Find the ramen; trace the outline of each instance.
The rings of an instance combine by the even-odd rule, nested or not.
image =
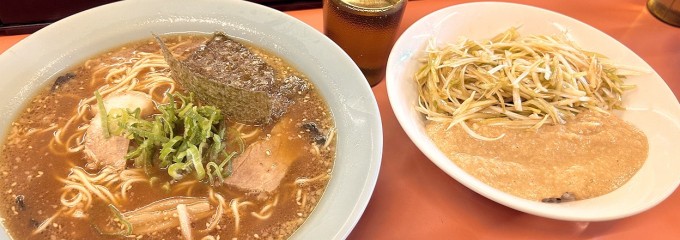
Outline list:
[[[90,59],[64,73],[30,100],[13,123],[3,145],[0,169],[4,204],[0,206],[3,224],[14,239],[102,239],[111,238],[178,239],[287,238],[304,222],[319,201],[330,178],[335,155],[335,137],[334,122],[326,103],[309,80],[285,61],[269,52],[222,35],[165,35],[161,42],[150,39],[125,45]],[[257,121],[247,121],[242,117],[251,105],[228,105],[211,103],[202,91],[183,79],[187,76],[167,63],[178,60],[203,79],[221,81],[220,76],[226,74],[231,80],[215,86],[226,91],[255,96],[268,103]],[[255,80],[267,82],[268,86],[256,85]],[[206,62],[207,56],[218,56]]]

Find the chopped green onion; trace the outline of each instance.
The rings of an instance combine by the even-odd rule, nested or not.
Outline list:
[[[231,174],[231,168],[229,164],[225,172],[225,166],[236,153],[226,154],[224,141],[226,129],[220,110],[212,106],[198,105],[193,102],[193,95],[186,96],[179,94],[168,94],[170,103],[156,105],[159,113],[150,120],[140,118],[140,108],[133,111],[125,109],[112,109],[108,115],[107,122],[114,134],[126,136],[140,145],[136,147],[131,147],[125,159],[135,159],[135,166],[144,168],[148,175],[151,167],[155,165],[161,169],[167,168],[168,175],[177,180],[181,179],[194,170],[196,180],[205,180],[206,168],[209,179],[212,185],[217,180],[222,181]],[[242,152],[245,144],[237,132],[233,141],[237,141]],[[158,156],[158,161],[153,161],[152,156]],[[226,160],[218,162],[222,157]],[[213,176],[215,172],[218,176]]]
[[[215,183],[215,175],[219,180],[219,182],[223,182],[224,180],[220,169],[218,165],[214,162],[209,162],[206,166],[206,170],[209,180],[210,183],[213,184]]]
[[[159,157],[161,161],[161,166],[166,168],[168,164],[169,165],[170,160],[168,159],[170,154],[177,151],[174,147],[177,143],[183,139],[181,136],[176,136],[170,140],[169,141],[162,144],[162,149],[161,149]]]
[[[156,183],[156,182],[160,181],[160,178],[156,177],[151,177],[149,180],[149,184],[153,187]]]
[[[125,227],[126,228],[119,232],[105,232],[95,225],[92,225],[98,233],[102,235],[117,236],[128,236],[132,234],[133,228],[131,223],[125,219],[121,212],[120,212],[114,205],[110,204],[108,205],[109,209],[113,212],[115,218],[119,220]]]
[[[232,167],[233,165],[232,157],[233,158],[237,153],[235,152],[230,153],[232,154],[228,154],[220,165],[219,167],[220,169],[224,169],[224,166],[226,163],[227,167],[227,168],[224,175],[225,178],[231,176],[233,171]]]
[[[212,140],[213,138],[213,143],[210,150],[209,156],[209,160],[214,162],[221,151],[224,147],[222,145],[222,141],[221,137],[217,134],[214,134]]]
[[[101,95],[98,90],[95,91],[95,95],[97,102],[97,104],[101,120],[103,132],[103,134],[105,138],[109,138],[111,135],[108,126],[109,126],[107,112]]]
[[[204,167],[202,162],[202,158],[196,146],[194,145],[190,145],[188,150],[187,151],[187,157],[189,157],[193,166],[196,171],[196,179],[198,180],[202,180],[205,176],[205,172]]]
[[[161,189],[166,193],[170,193],[171,189],[170,183],[169,182],[165,182],[162,186]]]
[[[122,214],[114,205],[110,204],[108,205],[111,210],[118,219],[119,221],[125,225],[125,236],[132,234],[133,229],[131,223],[130,223],[124,218]]]
[[[168,167],[168,173],[173,179],[177,180],[182,179],[183,175],[182,173],[184,170],[184,163],[174,163]]]

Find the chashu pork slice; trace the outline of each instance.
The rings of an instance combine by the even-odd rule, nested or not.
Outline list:
[[[100,114],[97,107],[92,107],[94,115],[85,134],[85,147],[83,151],[86,155],[88,161],[87,168],[94,169],[99,169],[108,166],[118,170],[124,169],[126,164],[125,155],[127,154],[130,140],[121,136],[111,136],[108,138],[104,137],[103,126]],[[128,91],[110,95],[103,99],[106,111],[117,108],[126,108],[132,110],[139,108],[141,111],[141,116],[149,116],[153,111],[154,106],[150,96],[145,93],[134,91]]]
[[[233,164],[234,168],[231,176],[225,179],[225,184],[253,193],[270,193],[277,189],[292,163],[300,157],[300,150],[306,142],[297,136],[296,122],[292,119],[284,117],[274,127],[271,132],[271,136],[267,139],[260,140],[252,144],[240,155],[235,159]]]

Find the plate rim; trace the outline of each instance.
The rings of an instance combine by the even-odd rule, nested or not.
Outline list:
[[[534,201],[519,198],[489,186],[469,174],[451,162],[439,149],[435,147],[436,151],[427,151],[423,149],[430,149],[432,142],[428,137],[427,141],[422,141],[420,131],[409,126],[414,123],[410,120],[409,111],[415,111],[413,106],[404,111],[399,100],[405,91],[401,91],[400,78],[396,76],[390,75],[390,70],[396,71],[395,69],[403,59],[413,57],[404,55],[416,53],[412,52],[408,53],[398,52],[398,46],[404,45],[409,39],[403,38],[409,36],[413,37],[417,33],[419,38],[427,34],[416,27],[432,22],[430,18],[434,19],[447,13],[458,12],[472,8],[504,7],[523,8],[530,14],[540,12],[551,15],[551,20],[562,19],[574,24],[568,26],[577,26],[605,36],[605,40],[609,41],[618,45],[617,47],[629,51],[647,67],[652,70],[653,78],[660,79],[663,85],[662,91],[666,101],[675,96],[669,87],[647,62],[629,48],[617,40],[600,30],[575,18],[550,10],[534,6],[516,3],[496,2],[472,2],[453,5],[437,10],[419,19],[405,31],[395,44],[388,61],[387,90],[391,106],[398,121],[411,140],[427,158],[448,175],[471,190],[499,204],[530,214],[553,219],[573,221],[604,221],[622,218],[634,215],[652,208],[670,196],[675,190],[669,190],[663,196],[659,196],[645,207],[622,213],[603,216],[581,216],[573,214],[561,215],[534,209]],[[672,110],[676,115],[680,108],[677,98]],[[680,176],[675,181],[675,189],[680,185]],[[680,126],[677,120],[670,119],[676,126]],[[562,206],[568,206],[563,202]]]

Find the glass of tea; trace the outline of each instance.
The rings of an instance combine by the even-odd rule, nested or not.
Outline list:
[[[353,60],[359,67],[372,87],[381,82],[384,77],[388,57],[396,38],[397,31],[403,15],[407,0],[323,0],[324,33],[341,47]]]
[[[672,0],[650,0],[647,2],[647,6],[650,12],[653,15],[664,22],[677,27],[680,27],[680,1]]]

